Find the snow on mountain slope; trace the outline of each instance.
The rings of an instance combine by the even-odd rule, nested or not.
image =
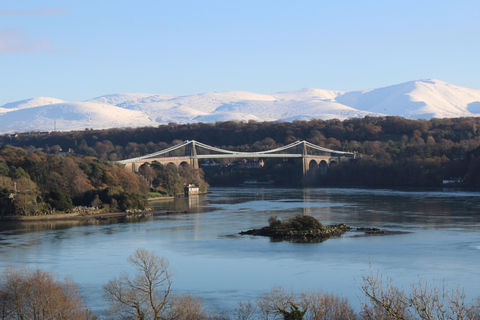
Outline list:
[[[99,129],[117,127],[137,127],[141,125],[148,126],[156,125],[157,123],[153,121],[145,114],[141,112],[123,109],[112,105],[80,102],[63,102],[56,104],[13,110],[4,114],[0,115],[0,133],[5,133],[19,131],[51,131],[55,128],[60,131],[81,130],[88,128]]]
[[[30,108],[47,105],[52,104],[61,103],[65,101],[63,101],[55,98],[45,97],[35,97],[37,98],[33,98],[20,101],[16,102],[8,103],[2,106],[2,108],[9,109],[21,109]]]
[[[250,120],[263,121],[284,121],[337,118],[341,120],[354,117],[393,115],[417,119],[428,119],[434,117],[451,117],[480,116],[480,90],[459,87],[437,80],[432,79],[413,81],[375,89],[347,92],[311,88],[281,92],[273,94],[260,94],[240,91],[214,92],[182,96],[178,95],[133,93],[106,95],[83,102],[66,102],[53,98],[40,97],[6,104],[0,107],[0,133],[20,131],[51,131],[55,120],[57,130],[80,130],[86,128],[98,128],[154,126],[171,122],[181,123],[225,121],[229,120],[246,121]]]
[[[372,90],[348,92],[338,96],[335,101],[360,110],[368,111],[409,118],[420,119],[429,119],[435,117],[439,118],[450,117],[479,116],[473,108],[469,108],[470,104],[480,101],[480,90],[470,89],[458,87],[435,79],[414,81]]]
[[[214,114],[223,114],[217,119],[224,119],[227,114],[243,115],[239,118],[248,118],[255,117],[265,121],[320,118],[324,119],[372,116],[391,115],[417,119],[428,119],[434,117],[452,117],[475,116],[480,112],[480,90],[462,88],[437,80],[432,79],[413,81],[386,87],[368,90],[347,92],[311,88],[281,92],[270,95],[236,91],[208,93],[185,96],[151,95],[129,94],[135,98],[125,98],[126,95],[116,95],[123,97],[107,100],[101,100],[105,103],[119,101],[115,105],[127,109],[143,111],[159,122],[167,121],[184,123],[201,119],[194,112],[202,112],[204,116],[209,115],[208,119],[216,119]],[[176,117],[175,110],[185,110]],[[230,120],[239,120],[236,116]]]
[[[194,118],[195,122],[199,122],[210,123],[226,121],[247,121],[251,120],[258,121],[263,121],[263,119],[261,119],[255,116],[250,114],[243,113],[225,112],[227,113],[216,112],[218,113],[200,116]]]
[[[279,100],[312,100],[312,99],[316,100],[333,101],[336,97],[345,92],[339,91],[326,90],[311,88],[295,90],[290,91],[286,91],[274,94],[272,96]]]
[[[243,101],[267,101],[276,100],[272,96],[240,91],[230,91],[228,92],[221,92],[207,93],[183,96],[165,95],[153,95],[143,94],[136,96],[133,94],[123,94],[106,96],[89,100],[89,102],[95,102],[110,103],[110,101],[117,106],[128,109],[134,110],[145,111],[154,118],[162,118],[165,114],[165,110],[173,108],[186,107],[201,113],[209,113],[213,112],[219,107],[226,103],[231,103]]]
[[[176,97],[175,95],[171,95],[135,93],[126,93],[122,94],[112,94],[99,97],[85,101],[90,102],[104,104],[108,104],[120,106],[129,109],[129,106],[141,105],[154,102],[165,101]]]
[[[159,108],[151,105],[149,106],[144,106],[138,109],[147,114],[156,121],[163,124],[171,122],[180,123],[186,123],[199,122],[193,119],[200,116],[208,116],[210,113],[203,112],[190,107],[180,105],[167,108]]]
[[[242,101],[223,105],[215,110],[218,112],[244,113],[253,115],[265,121],[271,121],[282,120],[288,118],[300,116],[305,116],[312,118],[331,119],[333,114],[335,118],[344,119],[349,118],[348,114],[354,114],[361,117],[368,115],[377,116],[381,115],[366,111],[359,111],[353,108],[332,101],[314,100],[276,100],[274,101],[260,101],[250,102]]]
[[[158,97],[154,95],[148,95],[148,102],[144,98],[140,104],[139,99],[125,99],[124,95],[120,95],[106,99],[102,97],[88,101],[117,101],[116,106],[145,112],[155,119],[160,122],[176,122],[183,123],[197,121],[224,121],[230,115],[229,120],[238,120],[253,119],[263,121],[273,121],[305,114],[310,118],[327,118],[338,117],[342,119],[352,116],[379,115],[368,111],[357,111],[350,107],[336,103],[333,99],[342,92],[317,89],[302,89],[302,90],[282,92],[270,95],[236,91],[206,93],[186,96]],[[323,110],[328,110],[327,115],[324,117]]]

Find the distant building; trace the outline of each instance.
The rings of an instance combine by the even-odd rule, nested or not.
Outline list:
[[[263,181],[261,182],[256,179],[248,179],[243,182],[244,185],[273,185],[275,183],[274,180]]]
[[[219,163],[217,163],[212,160],[213,161],[206,160],[205,162],[200,165],[203,167],[218,166],[219,166]]]
[[[75,151],[71,148],[70,147],[67,151],[63,151],[63,149],[60,150],[58,154],[60,156],[66,156],[68,154],[73,154],[74,152]]]
[[[462,178],[451,178],[447,180],[443,180],[442,183],[444,185],[458,185],[463,183],[464,181],[464,179]]]
[[[245,160],[239,164],[239,168],[244,168],[248,169],[255,168],[263,168],[265,164],[263,160],[262,159],[257,162],[253,161],[249,161]]]
[[[193,184],[189,184],[184,188],[185,196],[196,195],[197,195],[201,192],[199,192],[199,187]]]

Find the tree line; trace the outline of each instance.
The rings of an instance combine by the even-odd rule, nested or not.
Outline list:
[[[426,156],[455,155],[478,146],[478,129],[480,118],[433,119],[429,120],[414,120],[390,116],[386,117],[376,117],[354,118],[342,121],[338,119],[284,122],[258,122],[254,121],[242,122],[232,121],[212,123],[176,124],[161,125],[157,127],[76,131],[66,132],[52,132],[48,134],[34,133],[26,133],[15,135],[4,135],[2,139],[4,144],[11,144],[26,148],[32,147],[45,149],[44,152],[58,153],[61,148],[65,151],[71,149],[80,154],[98,157],[103,160],[116,160],[138,156],[164,149],[185,140],[195,140],[222,148],[243,151],[259,151],[290,143],[299,140],[307,140],[315,144],[329,148],[348,151],[356,151],[367,154],[375,154],[380,146],[373,142],[387,143],[391,140],[400,147],[431,147],[423,149],[421,154],[416,148],[409,149],[409,155]]]
[[[156,127],[58,132],[48,134],[32,133],[2,136],[3,143],[23,147],[29,152],[40,150],[46,153],[56,154],[70,150],[78,155],[93,156],[105,161],[112,161],[139,156],[164,149],[186,140],[197,140],[207,144],[233,151],[259,151],[275,148],[299,140],[306,140],[320,146],[343,151],[358,152],[365,156],[357,162],[345,162],[318,180],[316,184],[329,185],[406,186],[439,186],[442,180],[453,178],[461,178],[465,186],[480,187],[480,134],[479,130],[480,118],[471,118],[412,120],[399,117],[375,117],[355,118],[342,121],[336,119],[286,122],[240,122],[230,121],[211,124],[201,123],[179,125],[173,123]],[[220,184],[221,176],[227,181],[236,174],[230,168],[221,174],[217,174],[212,181]],[[283,171],[282,164],[267,159],[265,166]],[[281,174],[275,174],[276,177],[289,183]]]

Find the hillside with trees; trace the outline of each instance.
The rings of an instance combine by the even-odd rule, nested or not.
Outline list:
[[[151,190],[162,195],[179,195],[184,193],[184,187],[189,184],[193,184],[199,187],[199,191],[204,194],[207,190],[209,185],[204,179],[204,170],[181,166],[177,168],[175,165],[163,165],[155,160],[152,163],[146,163],[140,166],[139,170],[139,174],[146,179],[147,183]]]
[[[0,147],[0,205],[1,215],[33,215],[58,211],[70,212],[76,206],[102,207],[106,211],[112,211],[132,209],[144,209],[146,205],[146,195],[149,189],[144,180],[114,164],[91,157],[60,156],[37,151],[29,153],[23,149],[9,146]]]
[[[164,149],[185,140],[195,140],[225,149],[239,151],[257,151],[271,149],[299,140],[306,140],[317,145],[337,150],[357,152],[364,155],[359,161],[339,164],[316,182],[320,185],[405,186],[439,186],[442,180],[452,178],[461,178],[465,187],[480,187],[480,145],[479,118],[436,119],[426,120],[411,120],[399,117],[366,117],[343,120],[323,120],[280,122],[220,122],[213,124],[200,123],[180,125],[172,124],[134,129],[117,129],[7,135],[2,137],[3,143],[25,148],[29,152],[39,150],[49,154],[57,154],[68,150],[77,155],[94,156],[103,161],[112,161],[139,156]],[[282,180],[282,184],[288,184],[291,179],[284,178],[295,175],[295,169],[282,163],[266,160],[264,165],[272,171],[259,173]],[[222,172],[207,172],[205,176],[211,185],[223,184],[227,181],[237,182],[244,176],[228,167]]]

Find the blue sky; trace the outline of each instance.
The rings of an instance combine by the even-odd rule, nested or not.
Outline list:
[[[305,88],[317,88],[347,91],[382,87],[412,80],[434,78],[464,87],[480,89],[480,1],[390,0],[374,1],[364,0],[326,1],[318,0],[276,1],[225,0],[219,1],[201,0],[139,1],[107,0],[1,0],[0,8],[0,104],[41,96],[53,97],[69,101],[80,101],[111,93],[131,93],[192,94],[206,92],[235,90],[268,93]]]

